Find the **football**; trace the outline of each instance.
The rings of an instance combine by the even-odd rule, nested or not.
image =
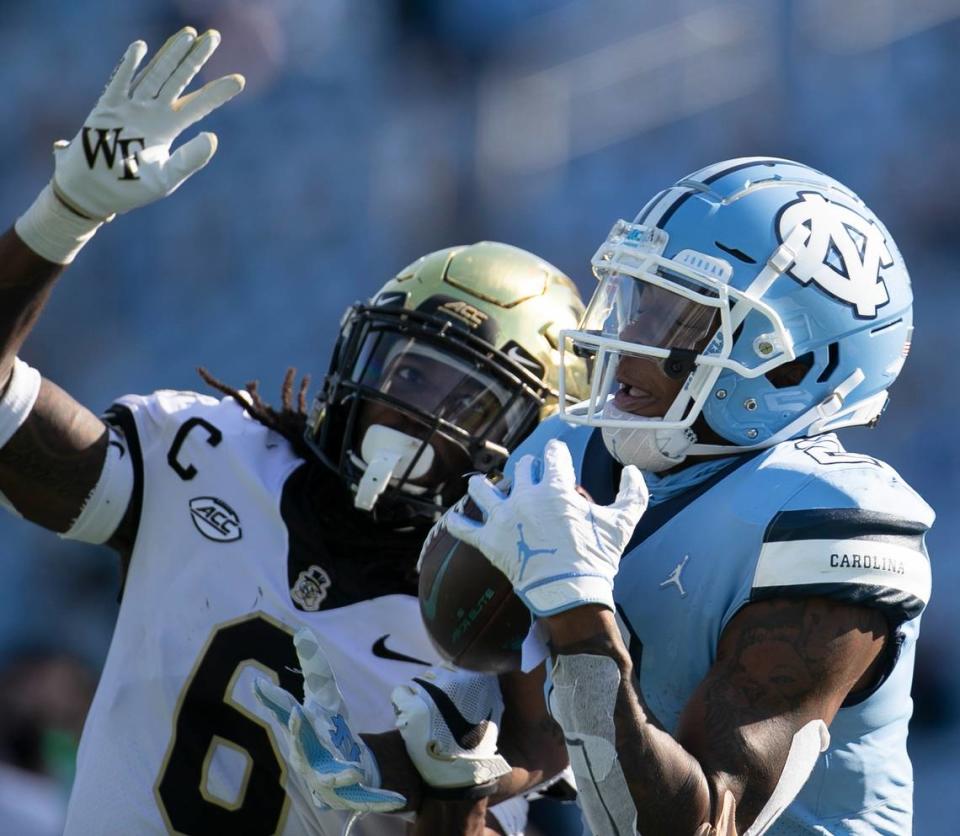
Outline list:
[[[516,595],[509,580],[476,549],[451,536],[442,519],[431,531],[423,547],[420,566],[419,593],[420,611],[429,636],[442,657],[455,665],[472,670],[499,674],[520,668],[520,649],[531,623],[530,612]],[[471,499],[467,499],[463,513],[472,519],[481,520],[481,512]]]

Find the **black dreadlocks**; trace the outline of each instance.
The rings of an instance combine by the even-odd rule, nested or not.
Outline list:
[[[259,394],[259,381],[251,381],[246,383],[243,390],[248,397],[236,389],[215,378],[203,367],[197,367],[198,374],[209,386],[237,401],[251,417],[269,429],[283,436],[290,444],[296,454],[305,459],[311,459],[313,454],[304,439],[307,417],[306,393],[310,382],[310,375],[304,375],[298,388],[296,404],[294,404],[294,385],[297,371],[293,366],[286,370],[281,390],[281,401],[282,407],[279,411],[263,401]]]

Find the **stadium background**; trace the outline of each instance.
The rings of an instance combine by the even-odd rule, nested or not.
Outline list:
[[[74,135],[126,44],[140,36],[154,49],[179,26],[217,27],[224,38],[207,76],[239,70],[247,77],[247,90],[205,125],[219,134],[221,147],[211,166],[169,199],[105,227],[66,275],[22,356],[96,410],[125,392],[204,387],[193,370],[200,363],[234,384],[257,378],[272,397],[288,364],[322,378],[342,310],[423,252],[452,244],[494,238],[531,249],[561,267],[590,295],[589,257],[616,218],[630,218],[654,191],[704,164],[735,156],[765,154],[795,158],[833,174],[855,189],[886,220],[911,269],[917,301],[913,352],[877,430],[847,432],[846,443],[889,460],[934,506],[940,517],[928,540],[936,581],[919,648],[911,745],[916,771],[917,834],[956,833],[950,793],[960,726],[960,619],[953,601],[960,572],[954,553],[960,527],[954,508],[958,492],[957,288],[960,100],[960,0],[774,0],[647,2],[624,0],[241,0],[113,2],[4,2],[0,39],[0,215],[13,222],[51,174],[50,142]],[[116,610],[117,572],[109,553],[60,541],[6,517],[0,519],[0,664],[28,653],[64,651],[96,669],[106,654]]]

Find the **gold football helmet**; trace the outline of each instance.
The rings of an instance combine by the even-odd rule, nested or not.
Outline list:
[[[344,318],[328,375],[311,411],[305,438],[325,464],[338,471],[355,492],[355,505],[385,520],[433,519],[464,493],[466,476],[473,472],[486,473],[503,465],[510,451],[558,404],[559,330],[575,327],[585,309],[573,282],[555,267],[527,251],[501,243],[483,242],[467,246],[452,247],[423,256],[386,283],[369,302],[352,306]],[[586,396],[587,369],[584,360],[572,376],[568,360],[566,394],[572,403]]]

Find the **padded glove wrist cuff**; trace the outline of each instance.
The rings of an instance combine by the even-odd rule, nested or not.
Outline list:
[[[599,604],[613,611],[615,609],[613,597],[612,579],[601,576],[571,574],[567,577],[548,578],[538,584],[518,590],[520,596],[529,609],[537,616],[542,617],[551,615],[588,604]]]
[[[66,265],[71,263],[81,248],[90,240],[101,225],[102,221],[83,217],[70,209],[59,200],[55,194],[51,183],[44,188],[31,206],[15,223],[15,231],[22,241],[32,250],[46,260],[56,264]]]

